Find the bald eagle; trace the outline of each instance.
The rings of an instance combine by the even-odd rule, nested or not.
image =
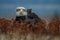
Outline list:
[[[31,12],[32,9],[27,9],[23,7],[17,7],[16,10],[16,21],[20,21],[18,22],[23,21],[30,22],[34,22],[38,21],[39,17],[34,13]]]

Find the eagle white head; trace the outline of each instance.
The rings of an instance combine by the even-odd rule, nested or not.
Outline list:
[[[16,10],[16,15],[19,16],[23,16],[27,15],[27,10],[23,7],[17,7]]]

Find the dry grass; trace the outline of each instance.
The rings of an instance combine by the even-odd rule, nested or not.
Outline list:
[[[53,20],[48,23],[50,24],[46,24],[45,20],[38,20],[40,21],[36,24],[29,24],[25,22],[23,22],[19,23],[13,20],[9,20],[2,18],[0,20],[0,40],[60,40],[60,37],[58,36],[60,32],[59,28],[60,24],[60,22],[55,20],[53,22]],[[45,25],[48,25],[48,29],[46,28],[47,26]]]

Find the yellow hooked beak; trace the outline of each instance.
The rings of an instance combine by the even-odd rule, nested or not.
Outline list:
[[[21,9],[20,11],[22,14],[23,10],[23,9]]]

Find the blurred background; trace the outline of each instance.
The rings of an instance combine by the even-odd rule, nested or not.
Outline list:
[[[59,14],[57,15],[60,15],[60,0],[0,0],[0,17],[10,18],[14,18],[16,15],[16,9],[15,11],[16,7],[22,6],[26,8],[31,8],[33,13],[34,11],[39,17],[43,18],[48,19],[52,17],[54,15],[55,11]]]

